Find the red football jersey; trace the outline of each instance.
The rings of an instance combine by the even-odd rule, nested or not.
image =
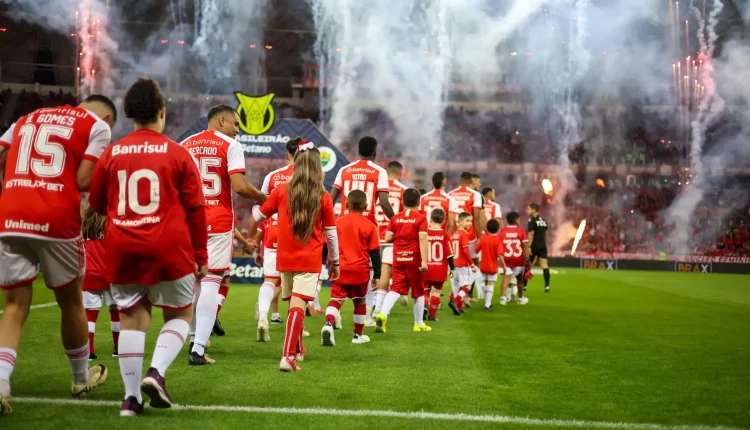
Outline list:
[[[469,233],[465,230],[460,228],[454,232],[451,237],[452,246],[455,259],[454,262],[456,267],[470,267],[473,263],[471,256],[469,245]]]
[[[481,194],[474,190],[466,186],[462,186],[450,192],[449,195],[456,200],[462,212],[467,212],[473,216],[474,216],[474,209],[483,209],[482,200],[483,198]],[[475,241],[477,239],[475,227],[477,220],[473,218],[472,223],[472,227],[468,232],[470,242]]]
[[[262,246],[267,249],[271,249],[275,250],[278,245],[278,219],[277,215],[267,219],[262,222],[259,227],[262,233]]]
[[[377,227],[361,214],[355,212],[339,217],[336,223],[340,254],[340,277],[336,283],[344,285],[359,285],[368,283],[370,276],[370,258],[368,251],[379,250],[379,240]]]
[[[80,192],[77,186],[76,174],[83,159],[96,162],[110,143],[111,133],[109,126],[94,114],[82,108],[67,106],[39,109],[21,118],[0,137],[0,145],[8,149],[5,172],[3,192],[0,196],[0,236],[21,236],[60,241],[72,241],[81,238]]]
[[[481,237],[475,247],[475,252],[481,252],[480,271],[485,274],[494,274],[498,273],[498,256],[503,253],[503,245],[498,236],[486,234]]]
[[[293,164],[288,164],[287,166],[270,172],[264,179],[261,190],[264,194],[268,195],[279,185],[288,182],[291,178],[293,174],[294,168]],[[271,217],[272,222],[266,222],[264,236],[264,247],[272,249],[276,249],[277,245],[278,231],[278,215],[276,214]],[[273,245],[267,247],[266,243]]]
[[[305,244],[297,241],[294,235],[287,197],[287,183],[278,185],[271,193],[268,199],[260,208],[261,213],[267,218],[278,214],[278,224],[287,228],[278,228],[277,265],[277,270],[281,272],[296,272],[319,273],[321,269],[321,263],[322,247],[326,245],[323,229],[335,228],[335,219],[332,200],[329,194],[324,192],[321,198],[320,209],[314,224],[314,229],[311,237]]]
[[[383,191],[389,191],[388,179],[386,170],[369,160],[360,160],[343,167],[338,171],[333,187],[337,188],[341,193],[341,212],[340,216],[348,213],[346,206],[346,197],[350,191],[355,189],[363,191],[367,195],[368,205],[363,215],[377,225],[376,221],[374,208],[378,202],[378,192]]]
[[[488,220],[495,219],[501,219],[503,218],[501,209],[500,205],[492,201],[486,200],[484,206],[486,215]]]
[[[90,190],[90,204],[96,211],[108,217],[105,233],[108,251],[105,260],[107,278],[114,284],[154,285],[158,282],[176,280],[196,271],[196,265],[207,265],[207,235],[205,202],[200,174],[195,160],[186,149],[163,135],[154,131],[142,129],[131,133],[108,148],[96,166]]]
[[[84,282],[82,285],[84,291],[109,290],[109,284],[106,280],[105,264],[104,263],[105,254],[104,239],[84,239],[86,268],[85,269],[85,277],[92,277],[103,280],[100,282]]]
[[[237,173],[244,175],[246,170],[245,165],[244,153],[239,142],[215,130],[207,130],[190,136],[180,144],[189,151],[198,162],[206,201],[207,223],[208,235],[224,234],[233,230],[234,212],[233,208],[232,191],[230,176]]]
[[[453,257],[453,254],[449,236],[444,229],[438,229],[428,228],[428,234],[429,248],[428,269],[425,279],[430,282],[445,282],[447,275],[448,265],[447,261],[449,257]]]
[[[388,179],[389,186],[388,189],[390,206],[393,208],[394,214],[400,213],[403,209],[403,193],[408,187],[398,181]],[[389,225],[389,220],[386,216],[380,205],[376,205],[375,208],[376,219],[378,224],[379,236],[381,243],[385,238],[385,234]]]
[[[411,209],[407,209],[391,218],[388,231],[394,234],[393,244],[394,265],[398,264],[421,263],[421,253],[419,243],[420,234],[427,234],[428,228],[427,218],[419,212]]]
[[[436,189],[422,196],[420,200],[420,211],[426,216],[429,221],[432,209],[439,207],[443,209],[446,214],[446,219],[443,225],[447,231],[448,221],[447,217],[450,213],[457,215],[461,212],[457,202],[445,192]]]
[[[507,226],[501,229],[499,233],[499,238],[503,246],[502,254],[504,258],[507,267],[511,268],[518,267],[523,267],[525,263],[523,244],[528,242],[527,234],[525,230],[515,225],[513,226]]]

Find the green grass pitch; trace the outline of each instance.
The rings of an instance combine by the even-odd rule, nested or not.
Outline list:
[[[343,307],[344,330],[336,331],[337,347],[322,348],[318,339],[324,315],[306,318],[308,355],[300,373],[287,374],[277,371],[285,326],[272,326],[270,344],[256,343],[253,316],[258,287],[233,285],[220,318],[228,335],[212,338],[211,355],[218,361],[214,366],[189,367],[185,348],[166,375],[168,388],[176,404],[206,406],[206,409],[146,410],[141,418],[127,419],[117,417],[123,389],[116,359],[108,356],[112,348],[108,312],[101,312],[97,328],[97,354],[110,371],[108,382],[84,401],[53,405],[49,399],[68,400],[69,370],[59,339],[59,312],[55,306],[31,310],[13,378],[14,414],[0,418],[0,429],[121,428],[155,429],[312,428],[461,428],[537,428],[602,427],[625,422],[620,428],[668,428],[685,424],[689,428],[700,426],[750,427],[750,276],[566,270],[553,278],[551,294],[543,294],[540,275],[529,285],[529,305],[496,306],[493,313],[484,313],[478,305],[456,318],[444,304],[431,333],[412,333],[412,308],[396,305],[385,335],[366,329],[373,341],[368,345],[349,344],[352,331],[351,302]],[[161,322],[158,310],[148,340],[144,372]],[[51,303],[52,294],[39,284],[35,291],[34,304]],[[375,411],[436,413],[425,418],[401,415],[377,416]],[[238,410],[218,410],[217,406],[257,407]],[[274,410],[269,408],[319,408],[307,411]],[[458,421],[459,413],[473,416],[474,421]],[[329,289],[323,288],[321,302],[325,307]],[[515,417],[503,424],[498,417]],[[653,427],[638,426],[645,423],[658,424]]]

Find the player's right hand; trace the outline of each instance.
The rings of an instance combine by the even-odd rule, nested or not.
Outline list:
[[[196,278],[199,280],[205,277],[208,273],[208,265],[204,265],[199,267],[196,274]]]
[[[330,272],[329,276],[329,280],[331,281],[335,281],[339,278],[340,274],[340,267],[337,265],[331,264],[329,272]]]
[[[428,271],[428,266],[426,261],[422,261],[420,267],[420,272],[425,273]]]
[[[254,260],[255,264],[259,266],[262,266],[263,262],[263,258],[259,251],[255,255]]]

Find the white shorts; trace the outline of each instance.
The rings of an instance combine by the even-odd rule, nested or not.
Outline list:
[[[514,267],[512,268],[507,266],[505,274],[507,276],[513,275],[514,276],[519,276],[523,274],[525,270],[526,269],[522,266],[518,267]]]
[[[192,273],[173,281],[164,281],[151,286],[132,284],[112,284],[111,289],[112,297],[120,310],[126,310],[131,308],[146,298],[153,306],[176,310],[187,309],[193,302],[193,293],[195,281],[195,274]]]
[[[62,242],[22,237],[1,237],[0,242],[0,288],[9,289],[31,283],[37,278],[37,264],[41,265],[41,270],[48,288],[55,289],[67,286],[82,276],[85,268],[85,251],[82,240]]]
[[[454,273],[454,277],[453,282],[457,288],[469,286],[473,283],[474,272],[472,272],[470,267],[456,267]]]
[[[326,265],[324,263],[321,268],[321,271],[319,275],[318,280],[323,281],[328,280],[329,276],[329,271]]]
[[[479,258],[481,258],[481,253],[477,253],[475,250],[475,245],[476,247],[477,240],[476,239],[474,240],[469,242],[470,256],[471,254],[472,259]]]
[[[392,246],[387,246],[381,247],[381,260],[383,264],[386,264],[392,266],[393,264],[393,246],[391,245]]]
[[[207,248],[208,252],[208,267],[210,272],[223,274],[223,272],[229,269],[231,265],[233,244],[233,232],[226,233],[218,234],[208,236],[208,244]]]
[[[263,263],[263,269],[264,277],[267,278],[277,279],[280,278],[280,275],[276,268],[277,254],[277,250],[275,249],[264,248]]]
[[[97,291],[83,291],[83,304],[85,309],[98,309],[102,307],[102,303],[108,307],[115,304],[114,300],[110,291],[106,290],[101,290]]]
[[[481,273],[482,280],[483,280],[485,284],[489,282],[491,283],[495,283],[497,281],[498,275],[497,273],[493,274]]]
[[[282,272],[281,274],[282,300],[286,301],[290,300],[293,295],[308,301],[312,301],[317,290],[319,273],[309,272]]]

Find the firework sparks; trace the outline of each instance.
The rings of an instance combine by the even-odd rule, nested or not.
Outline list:
[[[586,226],[586,221],[585,219],[581,221],[581,222],[576,233],[572,249],[571,250],[571,256],[573,256],[582,237]]]
[[[541,184],[545,195],[551,195],[553,191],[553,186],[552,182],[548,179],[543,179]]]

